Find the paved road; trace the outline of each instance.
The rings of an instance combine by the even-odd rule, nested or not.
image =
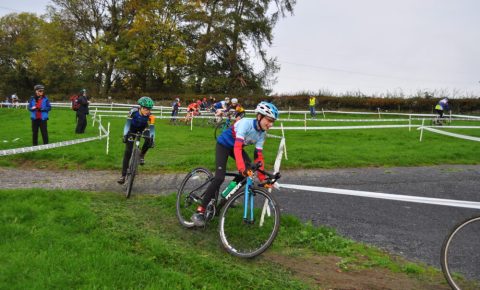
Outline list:
[[[278,192],[279,201],[287,212],[295,214],[304,220],[310,220],[315,224],[329,225],[336,228],[338,232],[355,240],[375,245],[413,260],[421,261],[439,267],[441,245],[449,230],[459,221],[475,214],[480,215],[480,210],[396,201],[295,190],[290,189]],[[338,170],[317,170],[305,172],[288,172],[280,182],[291,184],[297,184],[356,190],[459,200],[480,201],[480,166],[436,166],[434,167],[346,169]],[[472,265],[469,269],[470,275],[480,278],[478,265]]]
[[[318,225],[328,225],[336,228],[338,232],[355,240],[378,246],[391,252],[399,254],[413,260],[420,261],[439,267],[440,251],[442,242],[451,227],[459,221],[475,214],[480,214],[478,210],[423,204],[312,192],[288,189],[276,192],[284,212],[293,214],[305,221],[309,220]],[[367,168],[355,169],[292,171],[284,172],[281,182],[285,183],[377,192],[459,200],[480,201],[480,166],[459,166],[444,166],[400,168]],[[88,190],[122,192],[122,187],[116,184],[117,173],[106,171],[64,171],[28,170],[0,168],[0,188],[26,188],[30,187],[51,188],[70,188]],[[154,193],[170,193],[175,191],[184,176],[175,174],[153,175],[142,174],[136,179],[135,192]]]

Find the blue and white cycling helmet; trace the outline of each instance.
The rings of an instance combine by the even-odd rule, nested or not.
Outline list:
[[[275,120],[278,119],[279,115],[278,108],[277,110],[276,106],[271,103],[263,101],[256,106],[255,113],[258,113],[271,118]]]

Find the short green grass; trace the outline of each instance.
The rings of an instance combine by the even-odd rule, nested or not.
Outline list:
[[[312,131],[303,131],[285,130],[288,160],[283,160],[281,169],[322,168],[338,168],[380,166],[412,166],[446,164],[480,164],[480,155],[476,153],[479,143],[435,134],[424,131],[423,142],[419,141],[420,132],[415,129],[402,128],[397,129],[330,130]],[[147,156],[147,164],[142,170],[154,172],[184,172],[198,166],[213,168],[215,141],[213,137],[213,128],[195,126],[192,132],[189,126],[171,126],[167,120],[158,119],[156,125],[156,147],[150,150]],[[121,139],[125,118],[103,117],[102,122],[105,127],[109,121],[111,125],[110,152],[106,155],[106,140],[90,142],[66,147],[2,157],[0,161],[0,166],[33,166],[42,168],[73,169],[81,168],[90,169],[105,169],[120,170],[124,147]],[[0,150],[27,146],[31,146],[31,132],[29,114],[25,109],[5,109],[0,109]],[[85,135],[74,135],[75,123],[75,114],[72,110],[55,108],[51,112],[48,125],[51,143],[85,137],[98,136],[98,128],[93,126],[90,118]],[[267,168],[272,166],[278,149],[279,140],[271,138],[267,140],[264,150]],[[308,121],[308,126],[326,126],[371,125],[376,124],[371,122],[334,122]],[[447,129],[452,132],[480,137],[479,129]],[[375,116],[343,115],[326,115],[330,118],[363,118],[375,119]],[[303,126],[304,122],[285,122],[283,126]],[[458,121],[454,125],[475,124],[471,122]],[[272,130],[268,133],[280,135],[280,130]],[[251,155],[253,150],[250,145],[247,150]],[[395,124],[395,122],[384,122],[381,124]]]
[[[0,190],[0,278],[0,289],[89,288],[130,289],[136,288],[163,289],[300,289],[313,287],[278,264],[272,262],[264,255],[252,260],[239,259],[225,253],[220,247],[216,220],[205,230],[190,230],[182,228],[177,222],[174,211],[175,195],[163,196],[144,195],[128,200],[118,194],[71,191],[29,189],[25,190]],[[331,229],[304,224],[292,216],[283,216],[280,233],[269,252],[274,255],[291,252],[313,255],[335,254],[343,258],[340,266],[343,270],[380,267],[409,274],[414,279],[436,281],[441,285],[443,280],[438,272],[424,266],[400,261],[372,248],[340,237]]]

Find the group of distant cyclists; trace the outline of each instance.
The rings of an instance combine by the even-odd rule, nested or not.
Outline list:
[[[205,98],[196,100],[192,100],[186,107],[186,116],[181,120],[186,123],[190,121],[193,117],[201,115],[203,111],[204,112],[214,113],[215,121],[219,122],[224,117],[233,118],[237,121],[245,116],[245,110],[239,102],[237,98],[231,98],[227,97],[223,100],[217,102],[214,97],[210,97],[209,99]],[[181,105],[179,97],[175,99],[172,104],[171,121],[174,124],[178,119],[178,115],[179,109]]]

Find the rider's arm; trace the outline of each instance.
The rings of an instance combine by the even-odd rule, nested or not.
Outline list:
[[[260,170],[264,170],[264,159],[262,149],[256,148],[254,152],[255,164],[256,164],[259,162],[261,162]],[[263,182],[266,178],[264,174],[260,172],[257,172],[258,179],[261,181],[259,182]]]
[[[255,164],[259,162],[261,162],[260,170],[264,170],[264,162],[263,151],[263,147],[265,140],[265,135],[261,135],[263,136],[256,142],[255,147],[254,156]],[[262,182],[265,180],[265,175],[259,172],[257,174],[259,180]]]
[[[151,115],[149,117],[149,126],[150,136],[152,139],[152,141],[155,137],[155,116]]]
[[[128,114],[126,122],[124,128],[123,136],[126,136],[128,133],[130,129],[131,123],[131,121],[134,115],[138,110],[137,108],[132,108]]]
[[[238,137],[235,139],[234,148],[234,155],[236,163],[237,169],[239,172],[243,173],[246,169],[245,163],[243,157],[243,149],[244,139],[241,137],[236,136]]]
[[[128,133],[130,129],[131,123],[131,118],[128,118],[126,121],[124,128],[123,135],[124,136],[126,136]]]

